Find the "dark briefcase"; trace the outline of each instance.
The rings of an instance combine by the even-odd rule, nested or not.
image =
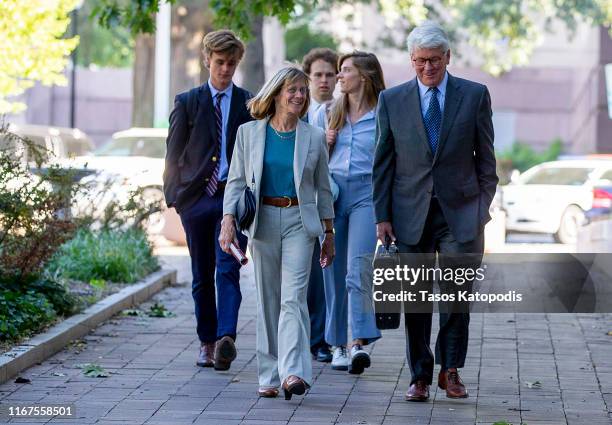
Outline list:
[[[373,269],[381,268],[383,269],[388,268],[393,269],[400,264],[398,249],[396,245],[388,240],[385,245],[380,245],[377,250],[373,260]],[[384,303],[375,301],[374,304],[376,323],[377,328],[381,330],[388,329],[397,329],[400,324],[400,312],[396,311],[390,311],[390,305]],[[389,289],[388,286],[385,289],[385,285],[394,285],[393,282],[385,282],[378,286],[372,286],[377,290],[381,290],[386,293]]]

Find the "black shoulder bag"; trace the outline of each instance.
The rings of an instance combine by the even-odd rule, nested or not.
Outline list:
[[[252,223],[255,217],[256,209],[256,200],[253,192],[255,182],[253,173],[251,187],[247,186],[245,188],[237,206],[237,224],[238,230],[242,231],[248,228]]]

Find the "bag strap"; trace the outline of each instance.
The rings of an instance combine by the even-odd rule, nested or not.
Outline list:
[[[186,108],[187,116],[189,131],[191,131],[194,125],[194,122],[196,118],[199,107],[199,91],[200,87],[196,87],[189,90],[187,94],[187,103]]]

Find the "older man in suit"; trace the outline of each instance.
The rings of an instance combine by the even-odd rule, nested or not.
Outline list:
[[[489,93],[484,85],[452,76],[446,70],[451,54],[447,35],[437,23],[427,22],[413,29],[408,39],[408,47],[416,79],[382,92],[379,99],[377,115],[377,144],[373,169],[373,191],[378,237],[383,242],[389,239],[395,241],[401,253],[482,254],[484,247],[483,227],[490,220],[489,209],[498,182],[494,152],[491,104]],[[436,343],[436,363],[442,365],[437,382],[450,398],[463,398],[469,396],[457,370],[464,366],[468,343],[469,312],[440,312],[440,331]],[[434,357],[429,347],[432,321],[432,312],[405,313],[406,351],[412,377],[406,399],[410,401],[426,401],[433,377]]]
[[[213,367],[217,370],[227,370],[236,356],[235,342],[238,313],[242,298],[239,283],[239,263],[230,255],[222,251],[218,243],[222,213],[223,196],[238,127],[252,119],[246,107],[246,102],[253,95],[232,83],[233,75],[244,53],[244,45],[231,31],[222,30],[208,33],[203,40],[205,63],[211,74],[207,83],[177,96],[170,118],[164,179],[164,191],[168,206],[176,208],[185,229],[192,265],[192,289],[200,348],[196,365],[204,367]],[[247,238],[239,234],[238,239],[242,249],[246,250]]]

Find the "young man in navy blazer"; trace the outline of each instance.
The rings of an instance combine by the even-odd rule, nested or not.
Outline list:
[[[232,78],[244,53],[244,44],[229,29],[208,33],[203,40],[205,66],[209,69],[210,77],[207,83],[176,96],[173,110],[170,115],[164,181],[164,192],[168,207],[176,207],[186,233],[193,274],[192,289],[200,348],[197,365],[204,367],[213,367],[217,370],[227,370],[236,356],[235,342],[238,313],[242,298],[239,285],[239,274],[240,264],[230,255],[221,250],[218,242],[224,191],[238,127],[252,119],[246,107],[246,102],[252,95],[247,91],[233,84]],[[246,250],[247,238],[239,234],[238,239],[242,250]]]

